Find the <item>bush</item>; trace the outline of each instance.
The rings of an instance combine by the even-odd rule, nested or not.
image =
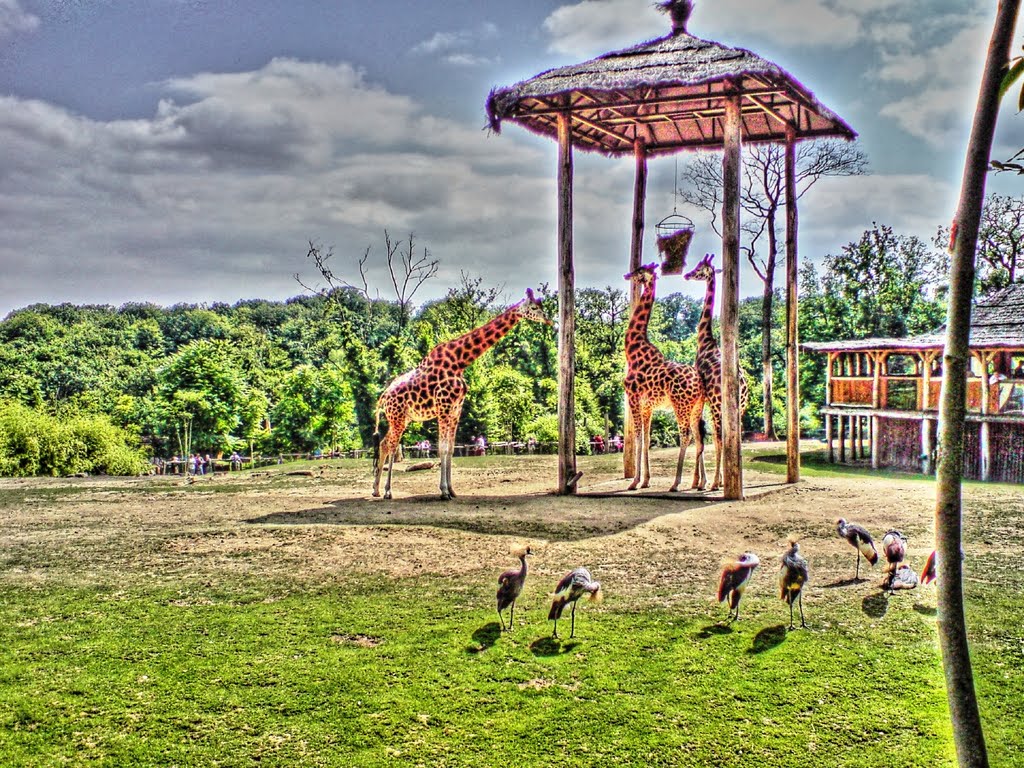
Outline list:
[[[130,445],[130,436],[123,430],[112,424],[106,416],[80,416],[60,419],[17,403],[0,404],[0,476],[31,476],[38,475],[65,476],[84,472],[105,474],[134,475],[145,471],[147,464],[140,450]]]

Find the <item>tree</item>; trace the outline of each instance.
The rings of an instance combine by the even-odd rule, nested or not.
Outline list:
[[[260,393],[251,390],[233,356],[232,348],[222,341],[198,341],[190,344],[174,355],[158,373],[157,398],[164,416],[164,429],[175,437],[179,450],[186,455],[191,451],[194,442],[206,449],[222,448],[230,438],[248,437],[265,414],[266,402]]]
[[[764,434],[770,438],[775,438],[773,419],[773,373],[772,336],[776,271],[785,254],[780,254],[777,219],[785,204],[785,148],[778,144],[753,144],[745,152],[740,203],[746,215],[743,226],[746,241],[743,249],[752,267],[762,282],[761,355],[764,425]],[[796,150],[796,186],[798,200],[822,177],[861,175],[866,167],[866,158],[855,145],[836,141],[801,143]],[[720,235],[717,218],[721,205],[721,160],[717,154],[701,154],[683,167],[683,200],[710,213],[712,229]],[[763,253],[757,248],[761,236],[767,236],[767,251]]]
[[[1014,197],[992,194],[987,197],[982,212],[975,261],[979,269],[977,277],[978,289],[982,294],[1024,280],[1024,197]],[[945,247],[950,241],[950,227],[940,227],[935,239],[936,246]]]
[[[920,238],[895,234],[889,226],[874,224],[858,241],[848,243],[839,254],[828,254],[823,261],[824,270],[819,287],[825,298],[823,304],[835,304],[824,311],[836,324],[834,338],[900,337],[932,330],[942,322],[943,303],[938,300],[948,268],[948,256],[930,250]],[[813,268],[804,275],[815,276]]]
[[[987,768],[988,764],[984,735],[974,686],[964,608],[961,559],[962,489],[964,433],[966,410],[966,377],[969,361],[969,332],[976,257],[988,167],[1004,78],[1010,67],[1010,45],[1021,0],[1003,0],[999,4],[986,59],[965,162],[960,198],[951,229],[952,264],[939,417],[939,442],[940,458],[937,470],[936,520],[936,548],[938,559],[938,631],[955,744],[960,765]]]

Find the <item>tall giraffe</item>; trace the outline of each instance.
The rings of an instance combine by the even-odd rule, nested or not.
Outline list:
[[[697,328],[698,342],[696,363],[705,391],[706,399],[712,414],[714,444],[716,449],[716,468],[711,490],[719,488],[722,482],[722,428],[721,353],[712,331],[712,318],[716,285],[716,270],[712,264],[714,255],[709,253],[683,278],[689,280],[705,280],[706,288],[703,309]],[[739,391],[739,409],[741,418],[749,403],[749,392],[745,374],[741,367],[738,371]]]
[[[463,375],[465,369],[501,339],[522,319],[551,324],[541,308],[540,302],[528,288],[527,297],[483,325],[455,339],[439,344],[431,350],[418,366],[393,380],[379,398],[376,411],[375,443],[379,443],[375,461],[373,497],[380,496],[380,481],[385,462],[389,464],[383,497],[390,500],[393,464],[401,438],[409,422],[438,418],[438,452],[441,467],[440,490],[443,500],[455,497],[451,484],[451,466],[457,429],[467,388]],[[380,440],[380,417],[382,412],[388,424],[388,433]]]
[[[704,405],[704,391],[698,371],[694,366],[668,360],[649,339],[647,331],[655,294],[655,263],[638,268],[624,277],[639,286],[639,298],[631,316],[625,336],[627,371],[624,384],[631,416],[635,426],[636,456],[636,471],[629,490],[650,486],[650,459],[651,421],[654,408],[670,406],[676,414],[680,443],[675,480],[669,491],[676,492],[680,483],[685,456],[692,435],[696,442],[696,453],[692,488],[702,488],[706,480],[703,457],[704,445],[701,419]]]

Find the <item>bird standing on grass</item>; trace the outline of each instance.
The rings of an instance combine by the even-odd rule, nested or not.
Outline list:
[[[918,575],[909,565],[901,564],[895,570],[889,577],[889,590],[892,591],[906,589],[915,589],[919,582]]]
[[[806,627],[802,605],[802,590],[809,577],[807,560],[799,554],[799,545],[795,538],[789,539],[790,549],[783,555],[779,578],[780,588],[780,598],[789,604],[790,610],[790,629],[794,629],[793,616],[793,602],[798,600],[801,618],[801,626]]]
[[[594,601],[600,601],[603,597],[600,583],[594,580],[586,568],[579,567],[566,574],[557,585],[555,591],[551,596],[553,601],[549,613],[549,620],[555,621],[553,635],[557,639],[557,622],[567,604],[572,603],[572,621],[570,638],[574,637],[574,624],[576,603],[585,593],[589,593],[589,600]]]
[[[497,609],[503,632],[506,630],[502,612],[505,608],[510,608],[510,618],[507,631],[512,631],[514,619],[514,608],[516,600],[521,593],[528,573],[527,556],[532,555],[531,548],[528,546],[513,553],[521,560],[521,567],[517,569],[513,568],[505,571],[498,578],[499,587],[497,591]]]
[[[936,550],[932,550],[927,559],[920,575],[920,583],[925,585],[934,581],[937,577],[937,563]]]
[[[872,566],[878,561],[878,554],[870,533],[861,525],[854,523],[849,523],[840,517],[837,521],[837,532],[839,536],[846,539],[859,553],[856,560],[855,580],[859,580],[859,562],[861,554]]]
[[[906,553],[907,539],[899,530],[891,529],[886,532],[882,540],[883,551],[887,560],[886,573],[882,585],[883,589],[891,589],[894,577],[899,564],[904,560]]]
[[[744,591],[754,571],[760,563],[759,558],[753,553],[747,552],[742,554],[736,559],[725,563],[721,574],[717,596],[719,603],[729,599],[729,620],[738,620],[738,607]]]

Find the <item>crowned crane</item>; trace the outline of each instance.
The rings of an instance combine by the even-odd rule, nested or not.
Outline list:
[[[574,625],[576,602],[587,592],[591,601],[600,601],[603,597],[600,582],[594,581],[587,568],[579,567],[569,572],[560,580],[551,596],[553,601],[549,613],[549,620],[555,621],[553,635],[557,638],[557,622],[567,604],[572,603],[572,621],[570,638],[574,637]]]
[[[882,540],[882,548],[887,562],[886,569],[886,573],[893,573],[906,556],[907,537],[898,530],[890,529],[885,534]]]
[[[937,579],[937,550],[932,550],[927,559],[920,575],[920,584],[929,584]],[[961,547],[961,561],[965,561],[965,553]]]
[[[742,595],[754,571],[760,563],[759,558],[753,553],[747,552],[742,554],[736,559],[724,563],[719,583],[717,598],[720,603],[729,599],[729,620],[738,620],[738,609]]]
[[[887,577],[887,584],[890,592],[905,589],[912,589],[916,588],[919,582],[918,575],[909,565],[901,564]]]
[[[859,581],[859,562],[862,555],[872,567],[878,560],[878,554],[870,533],[861,525],[854,523],[848,523],[844,518],[839,518],[836,523],[838,535],[848,541],[859,553],[856,557],[855,581]]]
[[[514,608],[516,600],[521,593],[528,573],[527,557],[533,554],[529,546],[528,546],[513,552],[520,559],[521,565],[519,569],[513,568],[505,571],[498,578],[499,586],[497,592],[497,610],[502,627],[502,631],[506,631],[502,611],[506,608],[510,608],[510,618],[507,630],[512,631],[514,619]]]
[[[932,550],[927,559],[919,577],[920,583],[926,585],[936,580],[937,576],[937,555],[936,550]]]
[[[790,629],[794,629],[793,616],[793,602],[798,600],[801,618],[801,626],[806,627],[802,605],[802,590],[809,577],[807,560],[799,554],[799,545],[796,539],[789,539],[790,549],[783,555],[779,578],[780,590],[780,598],[789,604],[790,610]]]

